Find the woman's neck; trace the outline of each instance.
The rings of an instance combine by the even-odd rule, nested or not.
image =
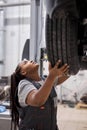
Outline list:
[[[31,74],[33,75],[29,75],[28,78],[29,78],[36,81],[40,81],[41,79],[42,78],[38,75],[37,75]]]

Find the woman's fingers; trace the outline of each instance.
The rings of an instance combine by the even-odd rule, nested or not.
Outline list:
[[[68,73],[69,71],[69,66],[67,66],[63,71],[64,73]]]
[[[61,62],[61,60],[57,60],[59,61],[55,64],[55,68],[56,66],[58,68]]]
[[[69,65],[66,64],[61,67],[61,71],[65,72],[65,70],[66,72],[68,68],[69,70]]]
[[[60,75],[64,74],[68,74],[69,70],[69,68],[68,64],[65,64],[61,67],[58,66],[61,64],[61,60],[57,60],[59,61],[55,64],[54,69],[58,69],[58,74]],[[53,69],[52,68],[50,61],[49,64],[49,70]]]
[[[69,66],[67,65],[65,65],[63,66],[61,71],[63,72],[63,75],[68,76],[69,76]]]

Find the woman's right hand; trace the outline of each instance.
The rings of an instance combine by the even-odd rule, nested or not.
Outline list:
[[[58,60],[58,61],[52,69],[52,67],[50,61],[49,64],[49,76],[54,78],[64,76],[62,75],[68,74],[69,70],[69,66],[66,64],[65,64],[60,67],[58,66],[61,64],[61,60]]]

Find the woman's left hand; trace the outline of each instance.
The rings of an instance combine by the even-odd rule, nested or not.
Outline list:
[[[65,81],[71,76],[67,75],[62,75],[62,76],[58,78],[58,84],[56,85],[59,85],[63,83]]]

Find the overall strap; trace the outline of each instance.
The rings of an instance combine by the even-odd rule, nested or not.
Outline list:
[[[34,81],[30,79],[26,79],[29,81],[38,89],[41,87],[41,84]],[[56,92],[54,88],[55,87],[53,87],[49,97],[53,98],[57,96]],[[45,77],[41,77],[41,79],[45,81],[46,78]]]

